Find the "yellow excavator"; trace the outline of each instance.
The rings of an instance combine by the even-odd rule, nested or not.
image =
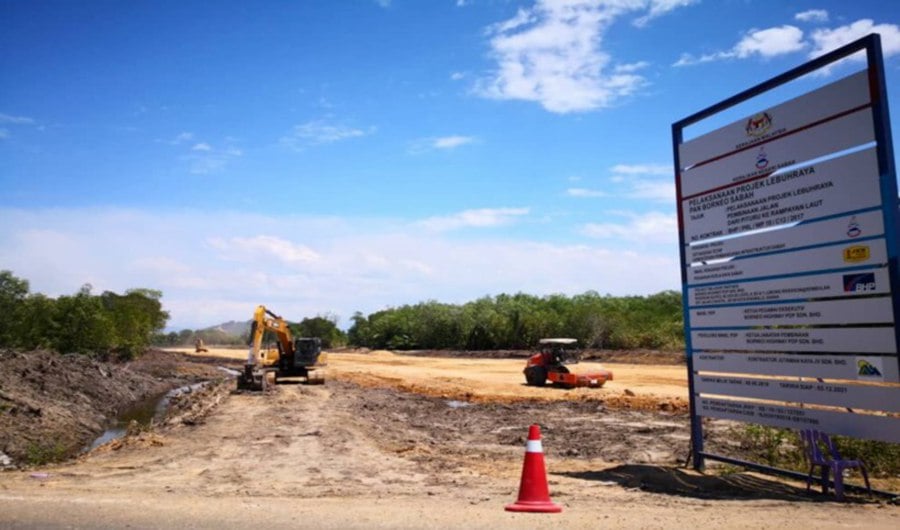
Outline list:
[[[324,368],[325,363],[325,355],[321,353],[321,342],[319,338],[293,338],[287,322],[261,304],[256,308],[251,325],[248,356],[243,372],[237,377],[237,389],[263,391],[280,381],[285,382],[290,381],[308,384],[323,384],[325,380]],[[276,337],[277,348],[262,349],[263,337],[267,331],[272,332]]]

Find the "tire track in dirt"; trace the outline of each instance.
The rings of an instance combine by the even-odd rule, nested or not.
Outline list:
[[[195,494],[215,496],[227,495],[316,497],[320,496],[380,494],[402,495],[417,492],[426,479],[414,463],[381,452],[353,420],[351,415],[332,406],[333,390],[327,387],[308,387],[297,385],[281,385],[273,392],[262,394],[232,394],[196,426],[179,426],[152,433],[145,433],[99,448],[73,465],[63,466],[56,471],[58,485],[66,483],[97,491],[111,487],[168,492],[189,491]]]

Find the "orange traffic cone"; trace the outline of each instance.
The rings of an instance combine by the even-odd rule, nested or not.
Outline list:
[[[557,513],[562,511],[562,507],[553,503],[550,499],[547,480],[539,426],[535,424],[530,426],[518,497],[516,502],[505,507],[506,511],[525,512]]]

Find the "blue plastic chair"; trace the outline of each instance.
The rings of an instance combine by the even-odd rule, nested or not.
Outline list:
[[[844,496],[843,476],[845,469],[858,468],[863,476],[867,490],[871,495],[871,489],[865,464],[860,460],[853,460],[843,459],[834,443],[826,433],[810,429],[800,431],[807,459],[810,465],[807,480],[807,492],[809,492],[813,478],[813,474],[817,466],[821,468],[822,492],[827,495],[829,483],[829,474],[833,475],[835,496],[839,500],[843,500]]]

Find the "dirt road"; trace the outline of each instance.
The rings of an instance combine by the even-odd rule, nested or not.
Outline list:
[[[640,386],[637,379],[630,383],[623,366],[611,365],[617,380],[591,395],[556,389],[529,389],[506,380],[505,373],[520,378],[522,361],[469,361],[408,357],[380,353],[330,355],[331,378],[325,386],[280,385],[269,395],[231,393],[231,382],[201,390],[163,426],[104,446],[72,463],[0,474],[0,527],[5,528],[295,528],[677,528],[775,528],[798,521],[816,528],[896,528],[900,522],[900,507],[856,498],[847,505],[805,493],[803,487],[752,474],[700,475],[676,466],[688,446],[688,417],[678,410],[644,407],[653,395],[659,404],[679,399],[676,367],[658,367],[661,379]],[[514,514],[502,509],[516,498],[528,424],[542,424],[551,496],[565,508],[561,514]],[[216,351],[222,359],[241,359],[242,352]],[[200,405],[212,407],[207,415],[192,413]],[[519,398],[523,390],[538,392],[526,401]]]

